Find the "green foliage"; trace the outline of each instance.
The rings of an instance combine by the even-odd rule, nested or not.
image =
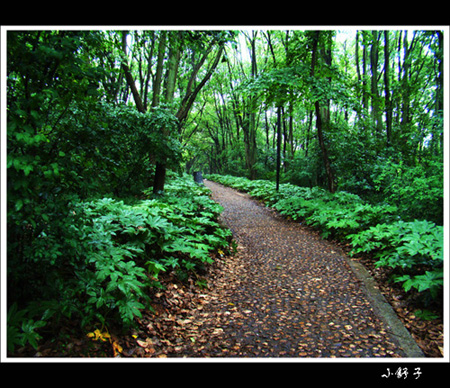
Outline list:
[[[178,168],[181,161],[181,145],[178,138],[179,122],[170,108],[161,104],[141,114],[136,108],[116,101],[121,85],[114,53],[122,52],[113,33],[65,31],[9,31],[7,35],[8,51],[7,131],[8,287],[8,334],[9,350],[29,343],[36,348],[42,326],[47,323],[48,330],[56,330],[62,319],[78,319],[83,327],[112,319],[127,326],[148,306],[148,288],[159,286],[158,274],[169,269],[191,271],[212,262],[211,253],[228,245],[229,233],[216,222],[222,209],[208,198],[208,189],[199,187],[185,178],[174,179],[164,196],[157,199],[136,200],[150,184],[155,164],[159,162],[170,168]],[[216,33],[211,37],[218,42],[227,34]]]
[[[366,203],[357,195],[342,191],[332,194],[325,190],[318,187],[313,188],[296,186],[291,184],[281,184],[279,192],[276,192],[274,183],[262,180],[252,181],[246,178],[241,178],[211,174],[208,178],[236,189],[244,191],[274,207],[282,214],[295,220],[301,220],[307,224],[319,229],[324,237],[342,238],[349,233],[353,233],[383,220],[391,219],[397,210],[396,206],[380,205],[371,205]]]
[[[416,288],[420,292],[429,291],[432,298],[435,299],[438,297],[439,293],[442,289],[444,283],[443,276],[443,269],[440,269],[432,271],[425,271],[425,274],[412,276],[413,275],[405,275],[397,277],[395,281],[404,283],[402,285],[405,291],[409,291],[412,287]]]
[[[354,193],[375,207],[389,205],[398,207],[395,213],[405,221],[424,219],[443,225],[443,126],[442,105],[443,75],[443,31],[291,31],[264,30],[240,33],[248,45],[240,49],[236,47],[227,49],[227,65],[219,66],[216,80],[211,82],[202,101],[204,105],[194,126],[207,127],[196,139],[198,160],[204,171],[263,179],[274,179],[277,159],[277,107],[281,107],[281,181],[308,187],[328,187],[324,154],[328,155],[331,172],[339,191]],[[315,102],[319,102],[323,112],[323,145],[319,140]],[[351,229],[357,226],[344,218],[330,225],[331,235],[340,229]],[[256,128],[255,141],[245,133],[246,118],[255,116]],[[318,225],[327,224],[329,217],[319,215],[310,221]],[[249,61],[239,62],[246,47],[250,56]],[[245,152],[251,147],[257,148],[254,153]]]
[[[60,234],[66,239],[66,245],[58,247],[59,253],[53,258],[53,249],[45,250],[32,261],[28,260],[23,266],[24,273],[36,273],[42,264],[48,262],[45,273],[40,274],[47,280],[39,284],[37,297],[46,308],[46,316],[78,318],[83,328],[98,322],[103,324],[112,320],[126,326],[133,324],[134,318],[141,316],[141,310],[148,307],[148,288],[161,286],[158,280],[159,273],[175,269],[185,272],[192,271],[213,262],[211,254],[228,246],[231,232],[220,226],[217,220],[222,208],[209,198],[209,189],[194,183],[190,175],[173,179],[167,186],[165,195],[155,199],[135,200],[130,203],[111,198],[74,202],[64,223],[69,230]],[[19,328],[27,308],[19,310],[11,308],[10,344],[22,344],[27,341],[34,346],[40,337],[36,332],[45,323],[45,319],[23,321],[22,333]],[[31,247],[36,250],[41,239],[47,248],[50,235],[43,235],[38,239],[32,241]],[[23,281],[21,273],[17,273],[17,281]],[[41,299],[45,297],[53,298],[46,302]]]
[[[87,221],[80,230],[81,237],[86,243],[87,249],[84,253],[85,257],[86,268],[77,273],[79,280],[78,288],[85,289],[88,298],[84,307],[83,326],[97,318],[103,325],[110,311],[117,309],[123,323],[129,325],[135,316],[140,316],[139,310],[145,307],[138,300],[146,299],[144,289],[147,282],[146,274],[143,268],[136,264],[136,261],[143,252],[142,247],[134,241],[117,238],[122,235],[128,235],[131,229],[142,227],[144,223],[143,215],[133,212],[133,208],[128,208],[120,201],[105,198],[105,199],[81,204],[74,211],[83,219]]]
[[[416,221],[410,222],[398,221],[391,224],[378,224],[357,234],[349,235],[348,238],[352,240],[352,245],[357,248],[354,253],[377,251],[377,257],[382,258],[378,265],[388,265],[394,268],[398,266],[405,268],[410,268],[414,265],[431,265],[434,263],[442,263],[443,257],[443,227],[427,221]],[[406,261],[399,259],[405,257]]]
[[[28,310],[18,310],[17,304],[15,302],[8,311],[7,318],[7,351],[13,353],[16,346],[24,346],[29,343],[36,350],[38,346],[38,341],[43,337],[36,331],[46,325],[46,322],[42,320],[35,321],[35,320],[26,318]]]
[[[395,163],[390,160],[386,160],[375,169],[374,180],[377,190],[381,191],[384,197],[390,202],[398,206],[404,219],[426,219],[442,225],[443,221],[443,174],[444,170],[442,161],[429,161],[420,165],[411,167],[400,161],[400,163]]]
[[[147,279],[147,271],[156,280],[161,271],[179,267],[185,270],[192,270],[202,264],[212,263],[210,252],[228,245],[229,231],[224,231],[217,222],[218,213],[223,209],[208,197],[208,190],[193,183],[190,176],[176,180],[168,185],[166,195],[159,199],[143,200],[131,205],[109,198],[81,203],[75,212],[80,212],[80,217],[87,221],[80,231],[90,249],[86,253],[86,261],[91,272],[82,276],[85,284],[81,286],[90,297],[86,302],[84,319],[87,323],[94,316],[104,323],[109,312],[117,309],[123,324],[131,324],[135,316],[140,316],[140,309],[146,307],[139,301],[147,299],[144,287],[159,285]]]
[[[414,315],[420,319],[428,321],[428,320],[432,320],[438,318],[439,318],[439,316],[426,309],[422,309],[424,310],[416,310],[414,313]]]
[[[406,292],[415,287],[419,292],[428,290],[434,299],[443,285],[443,227],[428,221],[416,221],[410,222],[398,221],[391,224],[379,224],[359,233],[347,236],[351,241],[354,248],[354,253],[371,252],[379,260],[375,263],[378,267],[385,266],[405,273],[396,277],[396,282],[401,282]]]

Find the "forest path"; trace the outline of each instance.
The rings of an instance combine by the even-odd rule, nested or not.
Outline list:
[[[224,207],[220,220],[231,229],[238,244],[237,254],[225,261],[227,267],[215,281],[213,295],[202,311],[204,317],[215,315],[214,327],[209,327],[206,319],[202,329],[203,334],[209,333],[210,337],[201,347],[193,345],[190,356],[264,357],[404,357],[405,354],[391,334],[391,330],[375,313],[363,285],[353,272],[340,249],[297,223],[287,220],[247,195],[210,181],[205,181],[205,185],[212,190],[212,198]]]

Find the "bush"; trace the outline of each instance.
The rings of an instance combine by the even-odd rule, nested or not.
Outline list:
[[[222,208],[209,198],[209,190],[203,186],[196,185],[189,176],[175,178],[166,185],[166,195],[153,199],[135,200],[130,204],[121,200],[110,198],[74,202],[63,222],[66,229],[60,233],[66,240],[65,244],[54,247],[55,235],[43,234],[31,242],[31,246],[36,252],[33,260],[22,264],[22,273],[14,272],[17,279],[17,284],[22,284],[25,278],[36,282],[35,295],[27,294],[27,304],[22,297],[20,308],[13,304],[9,312],[8,343],[11,352],[15,345],[22,345],[27,341],[34,346],[40,336],[36,331],[52,318],[56,321],[64,317],[79,320],[82,328],[99,323],[116,322],[126,327],[133,324],[134,318],[141,316],[141,310],[148,307],[150,288],[161,286],[159,280],[160,273],[174,269],[184,272],[194,271],[212,262],[212,252],[228,247],[231,232],[220,225],[217,220]],[[51,247],[49,256],[45,254],[45,247]],[[46,272],[39,271],[44,263]],[[35,277],[38,272],[40,279],[38,283]]]
[[[403,288],[407,291],[414,287],[420,292],[428,290],[434,299],[443,285],[443,227],[428,221],[416,221],[410,222],[398,221],[391,224],[379,224],[361,232],[347,236],[351,241],[354,248],[353,254],[364,252],[372,252],[377,259],[376,266],[381,266],[399,270],[402,274],[395,277],[395,281],[402,282]]]
[[[399,213],[405,221],[412,221],[415,219],[425,219],[434,222],[439,225],[443,225],[443,175],[444,171],[442,161],[435,161],[431,160],[422,164],[415,166],[408,166],[402,162],[397,163],[387,160],[375,168],[374,179],[377,188],[389,202],[395,205],[399,208]]]
[[[208,190],[193,183],[189,177],[177,179],[167,186],[164,198],[143,200],[129,206],[122,201],[107,198],[79,204],[77,211],[86,222],[80,232],[89,249],[86,253],[87,270],[79,277],[83,284],[79,286],[90,296],[85,307],[83,320],[87,323],[94,316],[104,322],[110,310],[116,310],[123,324],[127,325],[131,324],[135,316],[140,316],[139,310],[145,307],[140,301],[149,301],[144,291],[146,287],[157,286],[157,280],[160,272],[176,268],[191,271],[207,263],[212,263],[211,252],[228,245],[229,231],[224,231],[216,220],[222,208],[208,197]],[[146,275],[151,274],[150,281]]]

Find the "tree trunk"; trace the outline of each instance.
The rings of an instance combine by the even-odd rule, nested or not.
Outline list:
[[[355,62],[357,74],[358,82],[361,82],[361,76],[359,64],[359,32],[357,29],[356,33],[355,42]]]
[[[443,100],[444,76],[443,72],[444,48],[444,37],[442,31],[436,31],[438,38],[438,44],[439,50],[436,55],[438,62],[437,86],[436,93],[435,111],[437,116],[443,119],[443,113],[444,107]],[[440,126],[435,123],[433,130],[433,135],[432,148],[437,156],[439,150],[441,150],[443,146],[443,131],[442,129],[435,131]]]
[[[155,78],[153,82],[153,90],[152,103],[152,107],[155,107],[159,105],[160,98],[160,94],[162,79],[163,65],[166,48],[166,31],[161,31],[160,35],[160,39],[158,47],[157,67],[156,70]]]
[[[249,176],[251,180],[256,179],[256,172],[255,168],[257,147],[256,149],[256,120],[257,98],[256,93],[251,94],[247,108],[246,118],[242,122],[242,127],[244,134],[244,139],[246,155],[246,165],[249,172]],[[256,40],[257,32],[253,31],[251,39],[248,35],[247,38],[250,43],[250,47],[249,53],[251,57],[251,75],[254,79],[257,75],[256,45]]]
[[[169,105],[173,103],[177,75],[180,58],[181,50],[180,44],[177,39],[178,37],[174,36],[171,48],[169,54],[167,74],[167,79],[165,87],[165,95],[166,101]],[[164,191],[166,172],[166,160],[160,160],[156,162],[153,189],[153,193],[157,195]],[[163,127],[163,135],[167,135],[167,129]]]
[[[385,99],[386,121],[386,141],[389,146],[391,142],[392,122],[392,109],[390,85],[390,62],[389,58],[390,54],[389,43],[389,31],[385,30],[384,33],[384,38],[385,42],[384,49],[384,55],[385,59],[384,63],[385,69],[384,73],[385,91]]]
[[[363,54],[362,58],[363,64],[362,68],[363,72],[362,77],[362,91],[363,113],[362,117],[366,119],[366,113],[368,109],[368,105],[367,82],[367,40],[366,33],[365,31],[361,31],[362,36],[363,48]]]
[[[378,134],[380,134],[382,130],[382,125],[380,103],[380,99],[378,91],[378,31],[372,31],[372,43],[370,53],[370,64],[372,76],[371,79],[372,110],[372,117]]]
[[[326,130],[328,128],[330,119],[329,112],[329,105],[321,106],[317,100],[315,104],[316,114],[316,123],[317,127],[319,144],[322,152],[323,156],[324,165],[327,177],[328,186],[328,190],[333,194],[336,190],[336,185],[334,179],[334,177],[329,159],[327,149],[324,138],[324,129]]]
[[[412,43],[408,44],[408,31],[405,31],[403,42],[404,56],[402,76],[401,82],[402,92],[402,114],[401,123],[404,127],[407,133],[409,132],[409,128],[411,121],[411,87],[410,83],[411,71],[411,53],[416,43],[416,35],[417,34],[413,33]]]
[[[290,100],[288,110],[289,108],[289,136],[288,134],[289,140],[289,159],[292,160],[294,156],[294,144],[293,125],[293,102],[294,101]]]
[[[309,146],[310,140],[310,136],[312,124],[314,110],[312,108],[309,113],[309,116],[307,130],[305,144],[305,158],[309,157],[308,156]]]
[[[122,61],[122,68],[125,74],[126,81],[132,92],[135,103],[137,108],[139,112],[143,113],[147,112],[145,108],[134,81],[133,77],[126,61]],[[128,33],[127,31],[123,31],[122,36],[122,49],[126,56],[126,40]]]
[[[249,172],[249,178],[252,180],[256,179],[256,171],[254,167],[256,162],[256,131],[254,125],[254,113],[247,113],[242,121],[242,128],[244,135],[244,139],[246,162],[246,166]]]
[[[173,38],[169,53],[167,74],[166,79],[165,90],[165,94],[166,102],[170,105],[173,101],[175,89],[179,63],[180,60],[181,50],[179,42],[177,41],[178,37],[174,35]]]
[[[336,190],[336,186],[328,155],[328,153],[324,138],[324,130],[326,131],[329,126],[330,117],[329,106],[329,99],[325,103],[318,100],[315,102],[316,122],[319,144],[322,152],[324,165],[327,177],[328,187],[329,191],[333,194]],[[311,72],[311,76],[314,77],[317,62],[318,46],[320,41],[321,31],[315,31],[313,37],[312,57]],[[331,38],[330,37],[324,44],[323,50],[321,50],[324,62],[330,67],[332,59],[331,52]]]
[[[276,191],[279,191],[280,178],[281,162],[281,110],[281,106],[278,106],[277,109],[277,155],[276,176]]]
[[[127,82],[132,92],[138,111],[142,113],[146,112],[144,105],[136,87],[135,83],[130,70],[127,64],[124,61],[122,64],[122,68],[124,71]],[[153,193],[157,194],[163,191],[164,187],[166,172],[166,168],[165,161],[157,161],[156,166],[154,179],[153,186]],[[126,55],[126,39],[127,33],[125,30],[122,34],[122,49]],[[158,104],[159,98],[154,96],[152,104],[154,103]],[[174,87],[173,85],[172,94],[172,101],[173,99],[173,93]],[[161,42],[160,45],[161,48]]]

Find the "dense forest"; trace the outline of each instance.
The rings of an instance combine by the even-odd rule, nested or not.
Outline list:
[[[385,229],[383,237],[369,239],[367,230],[384,222],[414,228],[412,238],[389,257],[404,271],[420,265],[420,279],[407,272],[400,273],[409,289],[429,290],[434,298],[442,283],[442,248],[444,156],[444,32],[439,30],[244,30],[180,30],[92,31],[51,30],[7,31],[7,204],[8,350],[28,343],[35,347],[43,335],[54,335],[66,319],[78,320],[84,331],[114,319],[128,326],[146,305],[149,289],[158,287],[158,274],[169,269],[177,270],[180,277],[211,262],[210,254],[227,249],[230,233],[217,223],[220,207],[209,199],[207,189],[195,184],[190,175],[193,171],[271,181],[276,194],[284,183],[333,195],[346,192],[349,200],[369,206],[389,206],[389,217],[345,233],[367,232],[355,244],[363,252],[369,243],[379,248],[393,229]],[[431,246],[414,241],[414,233],[427,233]],[[402,251],[415,262],[399,262]]]

